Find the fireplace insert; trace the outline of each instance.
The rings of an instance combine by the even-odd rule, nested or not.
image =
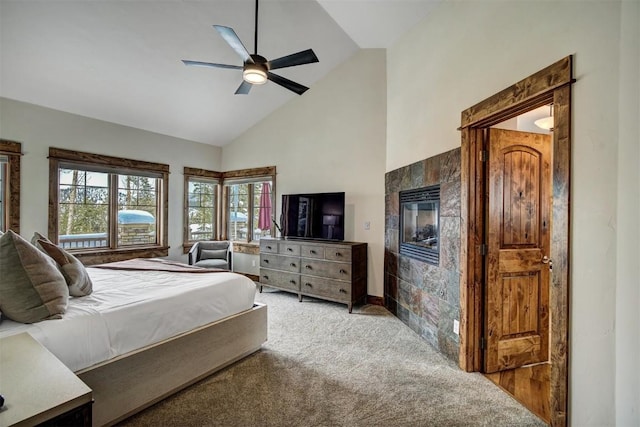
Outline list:
[[[440,185],[436,185],[417,189],[404,191],[399,193],[400,203],[400,254],[408,256],[435,265],[439,265],[439,219]]]

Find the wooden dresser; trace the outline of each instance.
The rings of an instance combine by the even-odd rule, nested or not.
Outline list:
[[[298,294],[299,301],[304,295],[347,304],[350,313],[355,302],[365,302],[367,295],[367,243],[341,242],[262,238],[260,242],[260,292],[263,285]]]

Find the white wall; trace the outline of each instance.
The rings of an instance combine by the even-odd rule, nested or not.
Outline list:
[[[21,234],[29,239],[35,230],[46,234],[48,221],[48,187],[49,165],[47,157],[49,147],[54,147],[168,164],[170,165],[169,189],[169,258],[187,260],[182,251],[184,166],[214,170],[220,170],[221,152],[220,148],[136,129],[16,101],[0,97],[0,138],[21,142],[24,155],[21,162]]]
[[[619,115],[619,130],[617,212],[616,281],[616,348],[615,372],[616,426],[640,426],[640,341],[640,167],[640,1],[627,1],[622,4],[621,20],[620,71],[618,111]]]
[[[249,130],[231,144],[223,147],[223,169],[228,170],[273,165],[277,166],[276,190],[277,218],[280,214],[281,195],[291,193],[344,191],[346,201],[345,240],[368,242],[369,270],[368,294],[383,296],[384,220],[384,184],[386,117],[386,89],[385,50],[369,49],[361,51],[327,75],[302,96],[294,99]],[[364,221],[371,222],[370,230],[364,230]]]
[[[573,87],[573,127],[571,209],[570,416],[573,426],[638,425],[638,255],[638,114],[637,64],[639,53],[637,45],[638,23],[637,3],[624,2],[625,43],[621,44],[621,3],[617,1],[565,1],[543,2],[527,0],[515,2],[468,2],[446,1],[387,52],[388,89],[387,156],[386,170],[392,170],[422,158],[429,157],[460,145],[460,112],[569,54],[574,54],[576,83]],[[624,324],[616,326],[616,309],[625,307]],[[617,229],[616,220],[631,226],[632,235],[625,237],[626,229]],[[627,172],[632,172],[630,182],[619,188]],[[624,156],[624,168],[618,169],[619,153]],[[620,204],[617,195],[628,199]],[[632,394],[617,397],[615,392]],[[623,110],[632,117],[619,115]]]

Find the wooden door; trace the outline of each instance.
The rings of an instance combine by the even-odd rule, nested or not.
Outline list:
[[[551,137],[547,135],[497,129],[489,129],[489,145],[487,243],[485,310],[485,372],[489,373],[549,361],[549,310],[551,187]]]

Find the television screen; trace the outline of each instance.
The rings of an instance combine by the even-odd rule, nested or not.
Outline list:
[[[297,238],[335,240],[344,240],[344,216],[345,192],[329,193],[297,194],[282,196],[282,207],[281,224],[283,236]]]

